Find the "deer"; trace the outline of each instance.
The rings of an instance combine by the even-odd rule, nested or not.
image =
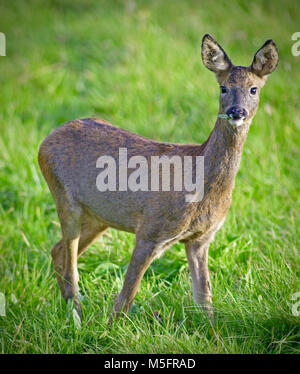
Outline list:
[[[77,265],[78,257],[108,229],[112,228],[135,234],[135,246],[126,273],[123,286],[116,299],[109,319],[110,323],[130,310],[144,274],[154,259],[160,257],[172,244],[179,242],[184,244],[191,276],[194,302],[213,319],[212,291],[208,267],[208,253],[210,244],[223,223],[231,204],[236,175],[240,165],[242,150],[252,121],[258,107],[260,91],[269,76],[277,67],[279,58],[275,42],[271,39],[267,40],[255,54],[251,66],[242,66],[234,65],[224,50],[210,34],[205,34],[202,40],[202,59],[204,66],[214,73],[220,87],[218,116],[214,127],[204,144],[181,144],[156,141],[114,126],[104,120],[96,118],[88,118],[70,121],[56,128],[44,139],[39,148],[38,159],[41,170],[55,202],[58,216],[61,226],[62,238],[51,250],[53,264],[61,294],[66,301],[71,299],[81,319],[82,315],[79,297],[79,277]],[[96,187],[97,170],[96,165],[98,157],[106,154],[117,159],[119,147],[125,147],[130,155],[141,155],[149,159],[150,155],[167,156],[204,156],[204,192],[201,200],[188,202],[184,197],[184,191],[107,191],[99,192]]]

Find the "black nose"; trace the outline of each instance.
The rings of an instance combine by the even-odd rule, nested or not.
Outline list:
[[[248,114],[246,110],[243,108],[236,107],[232,106],[234,107],[229,108],[226,113],[228,116],[234,119],[237,119],[246,118]]]

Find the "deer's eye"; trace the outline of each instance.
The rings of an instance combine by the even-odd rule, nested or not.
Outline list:
[[[250,93],[253,95],[255,95],[257,92],[257,87],[253,87],[250,89]]]
[[[227,88],[224,86],[219,87],[221,88],[221,93],[224,94],[227,92]]]

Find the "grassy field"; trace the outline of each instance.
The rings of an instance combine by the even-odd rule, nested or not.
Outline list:
[[[0,317],[0,353],[300,353],[300,319],[292,314],[292,295],[300,290],[299,186],[300,112],[299,108],[300,82],[300,58],[291,54],[291,35],[299,30],[300,1],[222,1],[218,2],[166,0],[160,1],[17,1],[0,3],[0,31],[6,34],[7,56],[0,58],[0,291],[6,298],[6,316]],[[107,322],[115,294],[120,290],[134,243],[135,236],[111,229],[79,259],[80,283],[84,319],[80,327],[60,296],[51,262],[50,249],[60,238],[60,229],[53,200],[38,167],[37,156],[39,144],[52,129],[71,119],[95,116],[105,119],[118,126],[158,140],[186,143],[203,143],[213,127],[217,113],[219,88],[212,73],[205,69],[201,61],[201,38],[207,31],[223,45],[235,64],[249,65],[256,51],[267,38],[274,38],[279,48],[280,65],[263,90],[259,110],[254,120],[245,146],[240,170],[237,176],[232,205],[224,225],[211,245],[209,261],[216,318],[214,327],[193,305],[191,282],[183,245],[177,244],[168,250],[163,257],[155,261],[146,273],[132,309],[128,316],[108,329]]]

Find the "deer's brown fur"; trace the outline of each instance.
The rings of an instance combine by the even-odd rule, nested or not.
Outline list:
[[[62,229],[62,239],[52,249],[53,262],[61,292],[65,299],[74,298],[79,315],[77,257],[109,227],[136,233],[136,245],[126,275],[123,288],[116,301],[113,314],[128,311],[132,303],[143,275],[149,264],[174,242],[180,241],[185,243],[188,261],[192,276],[195,302],[205,306],[211,314],[211,289],[208,271],[208,252],[209,244],[224,220],[230,206],[235,177],[239,167],[243,145],[259,101],[259,91],[265,83],[267,75],[275,69],[278,59],[275,43],[269,39],[257,53],[250,67],[234,66],[224,51],[212,37],[208,34],[203,37],[202,56],[204,64],[215,73],[219,84],[225,87],[227,94],[220,94],[220,105],[219,114],[229,113],[230,120],[219,117],[209,137],[202,145],[186,145],[154,141],[113,126],[103,120],[92,118],[71,121],[55,129],[41,144],[39,154],[39,164],[55,201]],[[122,146],[128,149],[128,158],[139,154],[149,159],[154,155],[204,156],[204,198],[200,201],[191,203],[186,201],[183,192],[153,192],[131,191],[99,192],[96,187],[97,170],[96,161],[100,156],[109,155],[118,160],[118,151]],[[250,95],[249,91],[253,86],[257,87],[257,95]],[[246,113],[243,118],[235,118],[237,112]],[[242,122],[239,126],[233,124]]]

